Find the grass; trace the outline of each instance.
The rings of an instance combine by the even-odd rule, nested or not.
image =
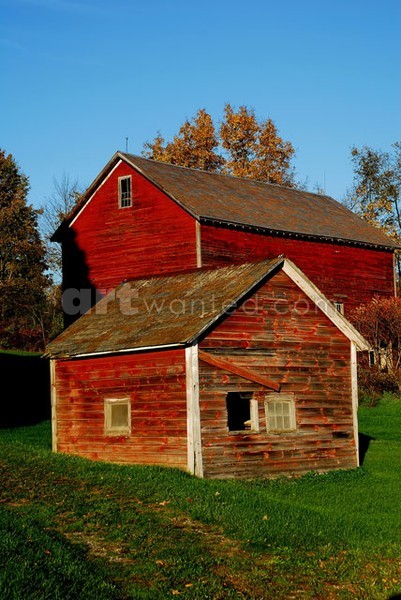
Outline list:
[[[360,430],[371,439],[363,466],[358,470],[333,472],[323,475],[310,473],[302,478],[252,481],[216,481],[196,480],[184,473],[171,469],[109,465],[50,453],[50,424],[0,431],[0,597],[6,599],[111,599],[115,598],[162,599],[174,596],[199,599],[238,598],[349,598],[384,599],[401,592],[401,477],[401,400],[387,395],[375,408],[361,407],[360,412]]]
[[[0,349],[0,355],[19,356],[23,356],[32,357],[30,356],[39,357],[43,355],[43,353],[41,352],[26,351],[20,350],[14,350],[10,349],[6,350],[4,349]]]

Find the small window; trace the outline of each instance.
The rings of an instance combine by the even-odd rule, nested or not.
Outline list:
[[[369,366],[371,367],[375,366],[376,362],[375,350],[371,350],[368,352],[369,362]]]
[[[259,432],[258,411],[258,402],[252,398],[252,392],[229,392],[226,397],[227,415],[227,421],[229,432]]]
[[[104,403],[105,419],[105,435],[126,435],[131,433],[131,419],[130,402],[129,398],[124,398],[122,399],[105,399]]]
[[[266,426],[267,432],[277,432],[275,433],[295,431],[296,429],[295,406],[294,397],[290,394],[271,394],[265,402]]]
[[[344,315],[344,303],[340,301],[334,301],[334,306],[338,312]]]
[[[124,177],[120,177],[118,181],[119,189],[119,207],[122,208],[130,207],[132,204],[132,195],[131,176]]]

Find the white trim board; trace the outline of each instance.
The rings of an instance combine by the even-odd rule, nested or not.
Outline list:
[[[316,305],[332,322],[347,338],[355,344],[357,349],[361,351],[370,349],[370,345],[360,333],[355,328],[334,306],[320,291],[303,273],[291,260],[285,259],[282,269],[290,278]]]
[[[81,208],[69,224],[68,227],[72,227],[75,222],[81,214],[85,208],[89,205],[94,196],[109,178],[113,173],[118,166],[122,163],[122,160],[120,159],[103,180],[96,186],[95,190]]]
[[[190,473],[201,478],[203,477],[203,468],[201,438],[200,414],[199,397],[199,371],[198,344],[185,348],[186,368],[186,383],[187,405],[187,466]]]

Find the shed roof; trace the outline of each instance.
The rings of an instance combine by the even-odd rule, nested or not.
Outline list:
[[[378,247],[396,248],[397,244],[378,229],[370,225],[331,197],[273,184],[182,167],[140,157],[128,153],[117,152],[88,189],[67,219],[65,224],[70,223],[82,209],[104,177],[119,160],[123,160],[143,175],[199,221],[232,226],[239,226],[276,233],[304,236],[310,238],[340,241]],[[59,239],[56,232],[54,239]]]
[[[364,339],[348,322],[290,261],[280,257],[272,260],[210,269],[200,269],[185,273],[127,281],[108,294],[91,309],[49,344],[46,352],[47,356],[63,358],[189,345],[213,326],[215,322],[230,311],[260,284],[281,268],[298,284],[323,311],[359,348],[368,347]]]

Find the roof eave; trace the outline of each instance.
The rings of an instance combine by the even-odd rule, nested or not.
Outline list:
[[[78,359],[112,355],[118,355],[128,353],[134,353],[172,349],[184,348],[187,344],[180,341],[179,343],[163,344],[151,346],[146,346],[134,348],[128,348],[119,350],[113,349],[101,351],[74,353],[52,353],[51,348],[44,353],[43,357],[58,360]]]
[[[78,214],[80,212],[84,209],[88,201],[91,197],[96,189],[109,172],[120,159],[121,161],[121,153],[117,151],[112,157],[85,191],[79,200],[52,235],[50,241],[55,241],[57,242],[62,241],[63,236],[63,232],[67,230],[71,223]]]
[[[360,246],[370,248],[387,250],[390,251],[401,250],[401,245],[376,243],[345,238],[330,236],[316,235],[288,230],[282,230],[259,226],[248,223],[237,222],[229,220],[219,219],[203,215],[197,218],[201,223],[233,228],[238,228],[258,233],[302,239],[306,239],[312,241],[319,241],[335,243],[347,245]]]

